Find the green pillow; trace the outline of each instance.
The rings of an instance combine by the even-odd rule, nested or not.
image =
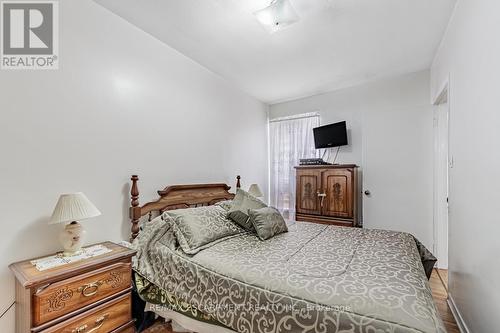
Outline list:
[[[267,207],[267,205],[258,199],[254,197],[247,192],[238,188],[232,203],[232,205],[228,212],[227,217],[229,218],[245,229],[251,231],[255,230],[254,229],[252,224],[249,220],[248,211],[250,209],[257,209]]]
[[[261,240],[265,240],[270,238],[281,233],[288,232],[288,228],[284,219],[280,212],[274,207],[266,207],[258,209],[252,209],[248,210],[249,218],[256,231],[257,235]]]
[[[214,206],[218,206],[221,207],[227,211],[231,208],[232,204],[232,200],[222,200],[224,201],[220,201],[214,204]]]
[[[201,250],[223,240],[245,232],[243,229],[236,225],[226,217],[226,212],[222,207],[216,206],[204,206],[200,207],[172,210],[164,213],[164,217],[172,220],[174,233],[183,252],[187,254],[195,254]]]

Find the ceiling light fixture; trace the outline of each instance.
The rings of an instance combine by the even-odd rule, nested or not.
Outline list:
[[[273,33],[282,29],[285,27],[290,25],[299,21],[299,17],[295,11],[289,0],[273,0],[268,7],[257,11],[253,13],[257,19],[264,27],[268,32]]]

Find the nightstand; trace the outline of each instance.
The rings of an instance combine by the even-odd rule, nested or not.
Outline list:
[[[9,265],[16,277],[16,333],[131,333],[135,332],[134,321],[131,313],[132,297],[131,293],[132,283],[131,258],[135,255],[135,251],[110,242],[100,243],[112,251],[87,259],[45,270],[40,271],[28,260]]]

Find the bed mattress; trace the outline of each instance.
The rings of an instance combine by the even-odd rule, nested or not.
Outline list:
[[[217,243],[193,255],[186,255],[178,247],[172,231],[166,222],[159,218],[148,223],[133,245],[138,251],[134,261],[134,270],[178,302],[235,331],[256,333],[279,332],[445,332],[432,298],[431,293],[415,242],[411,234],[389,231],[329,226],[302,222],[291,225],[288,233],[281,234],[263,242],[251,233],[244,233]]]

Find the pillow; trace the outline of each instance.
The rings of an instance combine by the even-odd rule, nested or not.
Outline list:
[[[245,229],[251,231],[255,230],[254,229],[252,224],[249,220],[248,211],[250,209],[257,209],[267,207],[267,205],[258,199],[254,197],[247,192],[238,188],[231,207],[227,216],[232,220]]]
[[[238,211],[233,211],[228,213],[227,216],[230,219],[246,230],[250,231],[255,232],[253,225],[250,220],[248,215],[241,211],[236,210]]]
[[[214,204],[214,206],[219,206],[223,208],[227,211],[229,211],[232,205],[232,200],[222,200],[224,201],[220,201]]]
[[[265,240],[270,238],[280,233],[289,232],[285,221],[281,214],[276,208],[272,207],[266,207],[258,209],[251,209],[248,211],[250,220],[255,228],[257,235],[261,240]]]
[[[201,250],[223,240],[245,232],[246,231],[233,223],[226,216],[227,212],[224,208],[217,206],[205,206],[201,207],[174,210],[165,212],[168,217],[172,218],[173,222],[174,232],[181,248],[186,254],[195,254]]]

